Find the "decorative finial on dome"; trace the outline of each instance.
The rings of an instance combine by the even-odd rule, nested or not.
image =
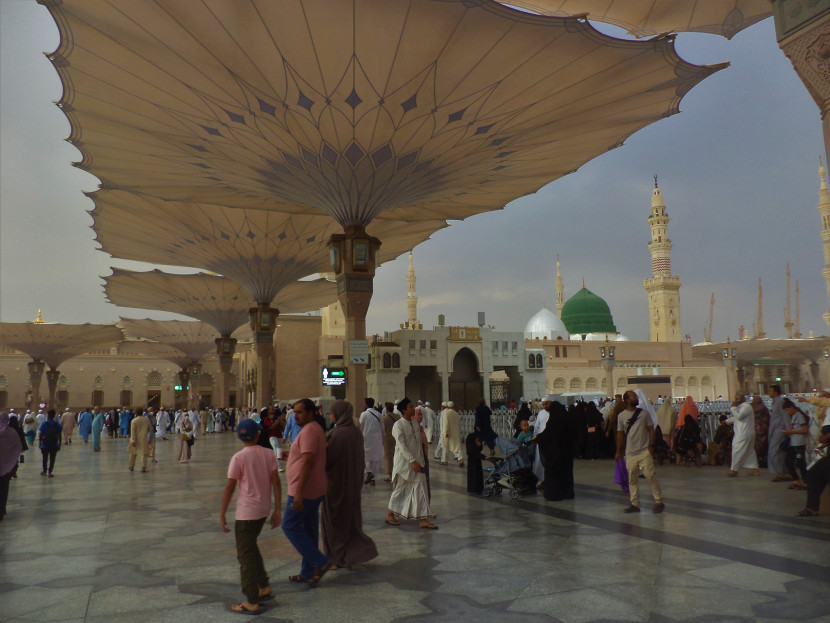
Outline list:
[[[37,315],[36,319],[32,322],[39,324],[45,324],[45,322],[42,317],[41,309],[38,309]]]
[[[655,174],[653,175],[654,181],[654,187],[657,188],[658,188],[658,178],[657,174]]]
[[[585,279],[586,278],[582,277],[582,288],[584,289],[586,288],[585,283]]]

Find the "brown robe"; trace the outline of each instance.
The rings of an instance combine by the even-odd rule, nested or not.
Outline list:
[[[393,462],[396,442],[392,434],[392,429],[395,423],[401,416],[394,413],[385,412],[382,417],[382,422],[384,434],[383,440],[384,454],[384,464],[387,477],[391,479],[393,468]]]
[[[341,567],[349,567],[369,561],[379,555],[374,542],[362,531],[361,494],[365,467],[364,440],[360,429],[354,425],[353,410],[348,402],[337,400],[329,409],[338,417],[335,428],[327,433],[326,470],[328,482],[327,493],[323,503],[322,518],[322,532],[325,552],[331,562]]]

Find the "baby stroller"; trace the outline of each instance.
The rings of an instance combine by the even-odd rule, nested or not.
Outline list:
[[[509,489],[511,498],[516,500],[523,490],[527,488],[526,480],[531,471],[532,463],[529,457],[528,447],[514,438],[497,437],[496,444],[504,458],[493,457],[487,458],[494,463],[494,467],[488,467],[482,495],[486,497],[493,495],[500,495],[504,489]]]

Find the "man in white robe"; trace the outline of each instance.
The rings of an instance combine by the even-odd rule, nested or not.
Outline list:
[[[447,465],[449,454],[452,453],[457,461],[461,461],[461,465],[463,465],[463,456],[461,452],[461,437],[460,417],[458,413],[454,408],[454,403],[449,401],[442,417],[441,436],[443,446],[441,449],[440,461],[441,465]]]
[[[423,447],[420,435],[420,426],[413,418],[415,412],[414,405],[406,397],[399,401],[398,408],[402,416],[393,426],[392,434],[396,441],[392,477],[393,490],[386,515],[386,524],[396,526],[401,524],[396,517],[419,520],[419,527],[425,529],[439,529],[427,519],[433,515],[429,506],[425,475],[423,471],[424,465]]]
[[[159,412],[157,416],[156,425],[156,435],[157,439],[167,440],[167,430],[170,423],[170,418],[168,412],[162,408]]]
[[[549,408],[556,397],[551,394],[547,394],[541,401],[541,409],[538,411],[535,422],[533,424],[533,437],[535,437],[545,430],[549,416]],[[541,452],[537,451],[534,457],[533,472],[539,481],[539,487],[542,488],[544,481],[544,467],[541,462]]]
[[[365,398],[366,409],[359,417],[360,429],[364,438],[364,449],[366,468],[366,476],[363,484],[375,485],[375,474],[383,457],[383,429],[380,412],[374,408],[374,398]]]
[[[441,430],[443,426],[443,417],[447,407],[446,403],[442,401],[440,411],[438,414],[438,440],[434,454],[434,458],[440,462],[442,458],[443,454],[443,437],[441,433]]]
[[[428,443],[432,443],[434,434],[435,420],[435,412],[430,408],[430,404],[427,400],[423,406],[425,431]]]
[[[732,458],[731,467],[726,476],[738,476],[738,470],[743,467],[753,470],[753,475],[759,475],[758,464],[755,449],[755,427],[754,412],[750,404],[746,402],[745,397],[742,393],[738,392],[731,407],[731,417],[726,420],[726,424],[732,424],[734,433],[732,444]]]

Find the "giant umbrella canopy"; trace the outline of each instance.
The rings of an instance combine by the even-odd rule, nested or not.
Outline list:
[[[590,19],[615,25],[625,29],[634,36],[641,37],[671,32],[700,32],[720,35],[730,39],[740,31],[772,15],[772,4],[770,0],[498,0],[503,3],[544,15],[555,16],[584,16]]]
[[[208,0],[196,5],[180,1],[84,0],[62,3],[43,0],[58,25],[62,42],[50,57],[65,88],[59,104],[72,124],[70,140],[84,155],[78,166],[100,178],[103,188],[117,188],[173,200],[330,215],[345,231],[331,237],[340,297],[346,316],[347,338],[365,337],[365,317],[371,297],[378,240],[364,229],[374,219],[457,219],[497,208],[536,190],[616,146],[641,127],[677,112],[680,99],[693,85],[723,66],[700,67],[685,62],[676,54],[671,36],[644,41],[624,41],[603,35],[584,20],[530,15],[487,0],[285,0]],[[353,372],[346,397],[356,403],[365,393],[365,365]]]
[[[310,285],[298,286],[297,280],[313,274],[332,270],[327,240],[339,230],[339,225],[325,215],[291,214],[265,210],[232,208],[217,205],[170,201],[118,190],[104,190],[90,194],[96,207],[91,211],[96,239],[103,250],[114,257],[170,265],[203,268],[222,275],[244,286],[256,307],[249,310],[258,358],[257,395],[260,404],[264,404],[273,395],[273,336],[278,312],[293,309],[273,302],[294,299],[298,289],[310,289]],[[412,248],[446,225],[445,220],[425,219],[410,223],[383,218],[369,225],[368,234],[385,239],[376,261],[380,263],[394,259]],[[225,333],[217,327],[222,335],[220,358],[232,356],[232,343],[224,339]],[[315,291],[332,289],[332,298],[326,304],[337,298],[335,287],[320,284]],[[195,314],[188,315],[208,320]]]
[[[137,272],[114,268],[111,276],[105,278],[105,290],[108,300],[118,306],[146,309],[158,309],[177,313],[206,322],[219,332],[220,337],[216,339],[217,350],[221,371],[218,405],[228,406],[231,368],[236,341],[230,334],[248,322],[253,299],[247,289],[228,278],[204,273],[184,275],[167,273],[157,270],[149,272]],[[282,313],[295,313],[319,309],[337,300],[336,284],[324,279],[296,282],[281,289],[277,296],[270,304]]]
[[[193,408],[198,406],[199,395],[198,382],[201,369],[200,361],[214,348],[218,332],[208,324],[200,321],[183,321],[175,320],[163,321],[148,319],[131,319],[121,317],[118,323],[127,337],[140,339],[124,343],[118,352],[137,354],[151,354],[180,365],[180,376],[183,388],[190,384],[189,406]],[[160,347],[148,347],[156,352],[146,352],[141,345],[141,340],[157,343]],[[162,353],[169,353],[165,358]]]
[[[44,322],[39,312],[36,321],[21,323],[0,323],[0,345],[11,347],[28,355],[32,360],[28,365],[32,394],[29,407],[34,408],[40,401],[39,391],[43,373],[47,364],[49,369],[46,373],[49,392],[47,403],[49,408],[56,408],[56,393],[58,381],[60,376],[59,367],[64,361],[94,350],[113,347],[123,340],[123,335],[120,329],[114,325],[83,324],[77,325]]]

